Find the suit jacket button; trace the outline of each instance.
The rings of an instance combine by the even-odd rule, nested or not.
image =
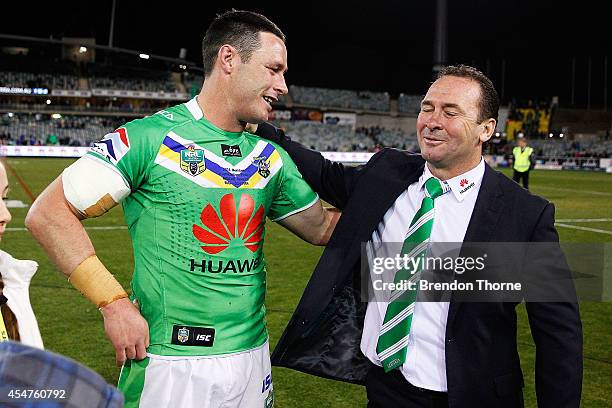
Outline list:
[[[303,319],[301,322],[302,325],[306,325],[308,321],[306,320],[308,319]]]
[[[450,344],[454,342],[455,340],[454,338],[450,338],[447,340],[447,344]]]

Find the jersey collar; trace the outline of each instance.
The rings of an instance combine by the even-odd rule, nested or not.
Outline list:
[[[197,96],[185,103],[186,107],[192,115],[196,121],[200,121],[199,123],[210,129],[215,132],[229,138],[235,138],[240,137],[246,133],[244,132],[229,132],[217,127],[205,118],[203,113],[197,101]]]
[[[185,103],[185,105],[196,121],[201,119],[203,117],[203,113],[197,101],[196,97],[192,98],[192,99]]]

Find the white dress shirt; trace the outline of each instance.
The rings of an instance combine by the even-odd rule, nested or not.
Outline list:
[[[447,384],[445,358],[445,336],[449,302],[416,302],[411,325],[406,360],[400,369],[405,378],[413,385],[426,389],[447,392]],[[451,191],[435,199],[434,218],[430,241],[456,243],[463,241],[474,207],[485,169],[484,159],[470,171],[446,181]],[[423,173],[417,182],[413,183],[396,200],[386,213],[366,246],[369,261],[371,266],[373,257],[389,257],[388,248],[381,247],[381,243],[403,243],[413,217],[420,207],[424,196],[424,184],[432,175],[427,165]],[[371,302],[367,306],[361,343],[361,349],[365,356],[375,364],[381,366],[381,362],[376,352],[377,341],[387,308],[388,302]]]

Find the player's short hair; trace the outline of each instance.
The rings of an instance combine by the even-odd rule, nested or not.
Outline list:
[[[233,9],[218,15],[209,26],[202,41],[202,49],[204,77],[207,77],[212,72],[217,56],[219,50],[224,44],[228,44],[236,48],[243,62],[248,63],[253,52],[261,47],[260,32],[266,32],[271,33],[278,37],[285,43],[285,36],[278,26],[263,15],[251,11],[237,10]]]
[[[437,80],[445,76],[452,76],[466,78],[470,79],[478,83],[480,87],[480,94],[478,123],[490,118],[497,120],[499,107],[500,104],[498,94],[491,80],[486,75],[476,68],[466,65],[456,65],[452,66],[447,66],[440,70],[437,76]]]

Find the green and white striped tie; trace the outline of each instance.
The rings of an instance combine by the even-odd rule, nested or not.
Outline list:
[[[385,371],[388,372],[402,365],[405,361],[412,317],[417,295],[417,290],[396,290],[391,295],[379,336],[376,350]],[[411,258],[417,258],[426,256],[434,219],[434,200],[451,189],[445,182],[444,186],[436,177],[430,177],[425,183],[425,196],[422,201],[421,206],[411,221],[401,252],[402,256],[406,254]],[[417,269],[413,270],[401,269],[395,274],[394,283],[405,281],[418,282],[423,263],[419,263]]]

